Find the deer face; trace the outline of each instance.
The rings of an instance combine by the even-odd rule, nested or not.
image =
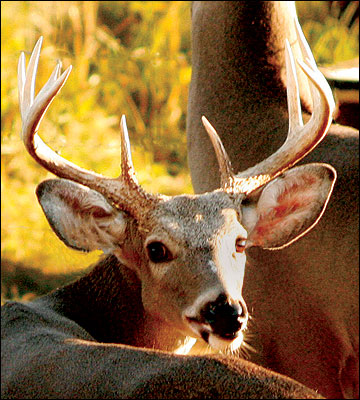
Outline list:
[[[217,346],[225,347],[235,340],[246,326],[248,316],[245,304],[241,294],[245,267],[245,241],[248,234],[241,224],[239,214],[228,194],[219,191],[199,196],[177,196],[162,203],[153,211],[151,217],[156,223],[149,231],[143,243],[147,259],[145,270],[139,272],[142,285],[143,305],[148,312],[179,328],[182,332],[210,342],[213,335],[219,338]]]
[[[38,199],[50,224],[57,235],[68,246],[85,251],[100,249],[116,255],[119,260],[138,275],[142,288],[142,302],[145,309],[151,316],[164,322],[177,329],[182,334],[204,339],[216,348],[223,348],[235,343],[237,348],[241,343],[243,329],[245,329],[248,317],[246,306],[241,294],[245,267],[245,247],[247,232],[240,222],[241,216],[229,195],[221,190],[197,196],[184,195],[166,198],[150,210],[144,211],[140,222],[130,215],[111,206],[107,200],[97,192],[67,180],[49,180],[40,184],[37,190]]]
[[[221,189],[203,195],[170,197],[146,193],[137,182],[132,162],[125,117],[121,119],[121,177],[113,179],[82,169],[59,156],[46,145],[36,133],[40,122],[49,105],[64,84],[70,72],[70,68],[60,76],[60,65],[55,69],[49,80],[34,99],[35,76],[40,53],[41,39],[37,43],[25,73],[25,55],[21,55],[19,62],[19,84],[20,106],[23,123],[22,137],[27,150],[37,162],[62,179],[46,181],[39,185],[37,192],[40,203],[53,230],[69,247],[87,251],[98,249],[114,254],[129,268],[135,270],[142,284],[142,302],[149,314],[166,322],[185,334],[203,339],[216,349],[230,347],[235,350],[240,344],[248,316],[245,303],[241,295],[245,264],[245,249],[254,246],[273,249],[284,247],[307,233],[318,221],[325,209],[336,178],[336,171],[327,164],[311,164],[289,169],[312,150],[324,137],[330,125],[334,104],[330,88],[318,69],[298,25],[299,40],[306,63],[299,61],[300,66],[311,82],[314,114],[307,124],[303,125],[294,64],[289,43],[285,46],[288,83],[289,131],[286,141],[277,152],[247,171],[234,174],[230,161],[217,133],[204,116],[203,121],[217,156],[221,178]]]

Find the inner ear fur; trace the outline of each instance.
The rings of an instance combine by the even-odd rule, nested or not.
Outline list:
[[[115,245],[120,243],[123,239],[127,223],[127,216],[113,207],[102,195],[95,191],[84,186],[65,179],[53,179],[42,182],[37,188],[36,193],[41,206],[50,225],[58,237],[69,247],[83,251],[102,250],[107,253],[113,251]]]
[[[249,196],[242,208],[242,222],[248,233],[247,247],[256,246],[274,250],[284,248],[300,238],[312,229],[317,223],[324,212],[332,191],[336,178],[336,170],[328,164],[307,164],[289,170],[269,183],[264,188]]]

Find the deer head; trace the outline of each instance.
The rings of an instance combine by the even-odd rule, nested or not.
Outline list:
[[[289,134],[283,146],[271,156],[249,170],[235,174],[217,132],[203,116],[203,122],[215,149],[221,174],[221,187],[215,191],[199,195],[167,196],[147,193],[137,182],[132,162],[125,117],[121,117],[121,175],[114,180],[81,168],[62,158],[48,147],[37,134],[39,125],[48,107],[69,76],[71,66],[61,76],[59,63],[47,82],[34,99],[35,80],[42,39],[37,42],[25,73],[25,55],[21,54],[19,62],[19,91],[21,115],[23,123],[22,138],[29,153],[38,163],[61,179],[47,180],[38,186],[37,195],[42,208],[53,230],[67,246],[84,251],[99,249],[113,254],[126,266],[136,272],[142,286],[142,300],[145,310],[152,316],[170,325],[183,334],[204,340],[216,349],[235,349],[240,346],[248,318],[248,311],[242,296],[242,289],[246,257],[245,250],[252,246],[260,246],[266,249],[278,249],[288,245],[307,233],[318,221],[325,209],[336,178],[336,171],[327,164],[311,164],[289,169],[312,150],[324,137],[330,125],[334,104],[330,88],[318,69],[299,27],[298,34],[305,61],[297,61],[311,83],[314,113],[309,121],[303,126],[294,62],[289,43],[285,46],[288,84]]]

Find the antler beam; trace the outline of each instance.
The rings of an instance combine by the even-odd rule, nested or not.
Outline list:
[[[213,144],[220,168],[221,178],[221,184],[224,189],[238,193],[248,194],[272,180],[297,163],[313,150],[324,138],[330,126],[335,105],[331,90],[325,78],[319,70],[297,20],[295,20],[297,35],[303,57],[305,61],[297,60],[300,67],[310,80],[311,92],[313,103],[313,113],[307,124],[303,124],[295,63],[289,43],[286,39],[285,51],[287,78],[287,96],[289,115],[289,128],[287,138],[283,145],[269,157],[256,165],[235,175],[231,168],[230,160],[215,130],[203,116],[203,122]]]
[[[48,81],[34,98],[36,76],[42,42],[42,36],[36,44],[33,51],[25,73],[25,54],[21,53],[18,66],[19,103],[23,125],[21,136],[26,148],[31,156],[42,166],[59,177],[76,182],[95,190],[102,194],[113,204],[121,207],[135,216],[141,209],[150,207],[160,199],[156,196],[146,193],[137,182],[132,162],[128,134],[125,117],[121,118],[121,163],[122,171],[120,177],[116,179],[105,177],[92,171],[81,168],[60,156],[44,143],[37,133],[40,123],[52,101],[64,85],[73,67],[68,67],[60,76],[61,63],[58,63]]]

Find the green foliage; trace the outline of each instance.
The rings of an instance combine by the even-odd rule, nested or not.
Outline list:
[[[192,193],[186,158],[186,143],[185,126],[188,90],[191,73],[190,21],[190,2],[184,1],[57,1],[1,1],[1,101],[2,123],[1,129],[2,171],[2,258],[39,268],[45,272],[60,273],[79,269],[95,261],[100,253],[83,254],[66,248],[52,232],[37,202],[34,191],[38,183],[53,176],[38,166],[26,152],[19,138],[21,127],[17,89],[17,63],[21,51],[25,51],[27,60],[39,36],[44,36],[37,81],[37,91],[45,83],[60,58],[65,69],[70,63],[74,67],[68,81],[50,108],[40,128],[40,134],[48,144],[66,158],[83,167],[113,177],[119,174],[120,141],[118,128],[121,114],[126,114],[131,139],[134,163],[140,183],[149,191],[169,194]],[[298,13],[306,15],[303,27],[317,58],[321,62],[338,61],[340,57],[351,58],[358,49],[358,27],[348,28],[325,8],[323,2],[298,2]],[[13,295],[18,296],[15,287]]]
[[[359,53],[359,25],[358,21],[353,21],[356,12],[359,6],[357,1],[352,1],[345,10],[341,13],[340,1],[329,2],[327,1],[297,1],[296,4],[300,22],[305,35],[310,45],[315,58],[320,65],[333,64],[358,57]]]

